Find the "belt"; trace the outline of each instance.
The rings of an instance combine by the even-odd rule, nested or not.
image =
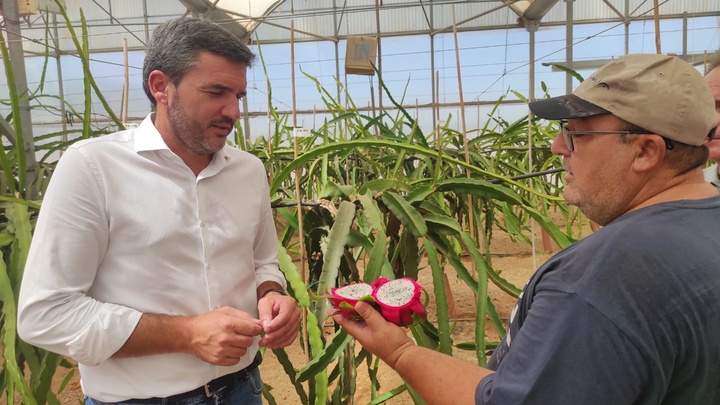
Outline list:
[[[251,371],[262,363],[262,357],[258,351],[253,361],[249,366],[236,372],[225,375],[217,378],[196,389],[164,398],[152,397],[154,398],[129,399],[122,402],[128,402],[136,404],[162,404],[164,399],[171,404],[175,401],[179,401],[198,396],[203,395],[210,398],[216,392],[223,388],[234,385],[238,380],[243,372]]]

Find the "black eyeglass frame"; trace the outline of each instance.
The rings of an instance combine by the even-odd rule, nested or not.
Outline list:
[[[597,135],[601,134],[616,135],[633,135],[652,134],[654,133],[646,130],[611,130],[593,131],[569,130],[567,127],[568,121],[564,120],[559,120],[558,123],[565,142],[567,147],[570,152],[574,152],[574,142],[572,137],[575,135],[583,135],[590,134]],[[674,144],[672,140],[661,136],[665,142],[666,148],[667,150],[671,150],[674,148]]]

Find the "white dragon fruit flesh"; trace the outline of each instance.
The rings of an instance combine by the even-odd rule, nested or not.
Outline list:
[[[330,294],[326,296],[329,300],[332,306],[338,309],[338,311],[345,316],[352,317],[358,316],[354,309],[355,304],[360,300],[364,298],[371,300],[374,289],[370,284],[359,282],[361,283],[350,284],[342,287],[332,288]]]
[[[426,311],[420,297],[423,291],[422,287],[414,280],[410,278],[402,278],[391,281],[385,278],[381,278],[372,283],[373,291],[372,295],[384,318],[388,321],[401,326],[408,326],[414,323],[413,315],[416,314],[422,319],[426,319]]]

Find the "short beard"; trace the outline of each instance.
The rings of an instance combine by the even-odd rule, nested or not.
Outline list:
[[[205,129],[202,124],[189,118],[182,107],[179,96],[176,92],[173,97],[172,105],[168,107],[168,120],[171,128],[176,139],[190,151],[199,155],[211,155],[223,148],[222,144],[219,148],[211,145],[204,136]]]

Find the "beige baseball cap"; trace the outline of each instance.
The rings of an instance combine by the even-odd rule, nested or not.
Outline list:
[[[698,146],[703,144],[713,128],[718,124],[714,100],[702,75],[692,66],[676,56],[651,54],[635,54],[624,56],[609,62],[581,83],[572,94],[531,102],[528,107],[538,117],[555,120],[586,117],[610,113],[630,123],[654,133],[681,143]]]

